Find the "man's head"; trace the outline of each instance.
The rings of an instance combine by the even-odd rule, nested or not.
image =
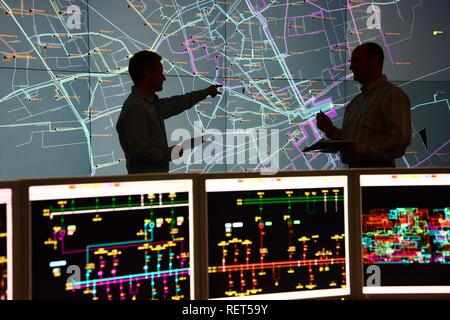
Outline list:
[[[356,47],[352,53],[350,69],[354,75],[354,79],[364,85],[369,85],[373,81],[377,79],[382,73],[384,58],[384,54],[382,49],[377,43],[368,42]]]
[[[163,67],[161,63],[162,57],[158,54],[154,52],[148,51],[141,51],[133,55],[129,62],[129,73],[133,81],[136,86],[143,87],[153,92],[157,92],[162,90],[163,83],[166,79],[163,73]]]

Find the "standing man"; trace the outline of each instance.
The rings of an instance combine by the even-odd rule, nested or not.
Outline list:
[[[217,89],[221,85],[212,85],[206,89],[168,98],[160,99],[155,93],[161,91],[163,87],[163,83],[166,79],[163,73],[163,67],[161,61],[162,57],[158,53],[147,51],[142,51],[135,54],[129,61],[129,73],[133,81],[134,85],[130,94],[124,103],[116,125],[116,129],[118,133],[121,146],[125,154],[128,173],[163,172],[169,172],[169,163],[172,159],[172,147],[168,146],[165,129],[164,120],[180,113],[190,108],[208,96],[214,97],[221,93]]]
[[[361,93],[356,96],[346,108],[344,116],[342,129],[336,128],[328,116],[321,112],[316,117],[318,128],[325,133],[328,138],[336,140],[349,140],[355,142],[341,150],[341,161],[347,164],[349,168],[374,167],[395,167],[395,159],[404,155],[407,147],[411,142],[411,119],[409,98],[400,88],[390,83],[382,72],[384,57],[383,50],[378,44],[369,42],[356,47],[352,53],[350,68],[353,72],[355,80],[362,84]]]

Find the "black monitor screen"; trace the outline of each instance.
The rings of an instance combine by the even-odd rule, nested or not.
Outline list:
[[[164,180],[158,181],[123,182],[109,183],[42,186],[30,186],[32,239],[32,299],[73,299],[118,300],[163,299],[168,300],[191,299],[193,294],[192,261],[192,180]]]
[[[11,189],[0,189],[0,300],[12,299],[12,206],[12,193]]]
[[[450,239],[449,235],[450,225],[450,174],[419,174],[417,175],[361,175],[362,199],[362,228],[363,234],[362,241],[364,272],[364,293],[450,293]]]
[[[208,298],[242,298],[273,299],[286,299],[309,298],[324,296],[344,295],[349,293],[347,231],[347,220],[346,177],[296,177],[274,178],[218,179],[206,180],[208,212]]]

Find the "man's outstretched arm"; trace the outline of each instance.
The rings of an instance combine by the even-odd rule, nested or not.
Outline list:
[[[168,98],[159,99],[158,111],[162,118],[166,119],[178,114],[190,108],[199,102],[203,100],[208,96],[215,97],[216,95],[222,93],[218,89],[222,85],[212,85],[205,89],[188,93],[183,95],[179,95]]]

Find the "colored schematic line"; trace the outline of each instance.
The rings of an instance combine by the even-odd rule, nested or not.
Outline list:
[[[369,214],[363,214],[363,254],[365,263],[405,263],[434,264],[450,264],[450,207],[436,209],[402,208],[388,209],[371,209]]]
[[[219,230],[210,230],[210,241],[217,239],[215,248],[209,247],[209,297],[235,297],[259,294],[276,293],[332,288],[346,288],[346,274],[345,239],[343,217],[343,188],[299,190],[270,190],[249,192],[245,191],[241,192],[245,197],[236,195],[237,192],[231,192],[235,207],[224,206],[227,212],[234,212],[224,216],[229,220],[222,224],[223,236],[221,240]],[[327,215],[330,219],[330,228],[324,233],[320,233],[319,225],[323,225]],[[219,213],[215,211],[214,218],[218,220]],[[331,214],[334,209],[341,214]]]
[[[186,199],[176,200],[180,194],[172,193],[160,194],[86,198],[81,199],[59,200],[43,208],[42,215],[51,225],[52,235],[43,241],[44,245],[52,248],[52,256],[57,252],[58,257],[49,257],[54,278],[58,278],[61,272],[58,261],[76,261],[83,266],[84,279],[76,279],[65,284],[66,292],[80,292],[84,295],[91,295],[94,300],[103,299],[185,299],[189,299],[190,258],[189,247],[188,206],[187,193],[180,193]],[[103,233],[97,231],[92,234],[87,233],[88,229],[101,230],[104,224]]]

